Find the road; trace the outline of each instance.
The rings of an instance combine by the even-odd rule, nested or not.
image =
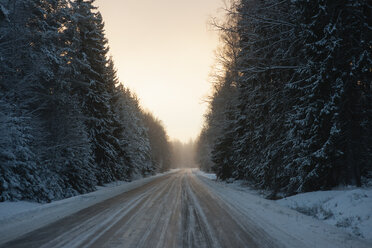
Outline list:
[[[276,242],[263,230],[253,225],[249,225],[245,222],[241,223],[237,217],[232,215],[229,206],[210,191],[206,185],[193,174],[191,170],[182,170],[155,179],[149,183],[87,208],[44,227],[36,230],[6,244],[2,247],[122,247],[237,247],[277,247]]]
[[[324,224],[317,220],[281,206],[272,201],[266,200],[261,197],[245,191],[240,188],[236,189],[225,184],[216,182],[196,175],[197,171],[189,170],[181,170],[175,172],[152,178],[109,199],[91,205],[83,209],[40,228],[36,229],[41,224],[36,223],[34,230],[0,246],[9,248],[25,247],[29,248],[36,247],[52,248],[57,247],[85,247],[164,248],[193,247],[234,248],[245,247],[249,248],[286,247],[295,248],[316,247],[353,248],[372,247],[371,244],[343,232],[334,227]],[[39,217],[43,218],[46,214],[42,212]]]

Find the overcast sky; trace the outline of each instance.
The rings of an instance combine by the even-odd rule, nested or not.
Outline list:
[[[201,128],[206,105],[201,102],[208,93],[210,88],[208,77],[214,62],[214,51],[218,44],[218,36],[207,24],[211,17],[221,14],[223,5],[223,0],[98,0],[94,3],[99,7],[105,22],[106,35],[109,40],[110,52],[114,59],[120,81],[126,86],[135,91],[140,99],[142,106],[152,112],[163,121],[170,138],[186,141],[197,136]]]

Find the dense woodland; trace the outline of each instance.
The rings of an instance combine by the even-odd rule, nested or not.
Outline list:
[[[193,166],[193,155],[196,150],[196,161],[203,170],[215,172],[220,179],[244,179],[257,187],[270,190],[272,197],[328,188],[342,184],[359,186],[372,177],[372,24],[372,7],[368,0],[309,1],[305,0],[247,0],[233,1],[223,22],[214,21],[213,25],[220,31],[222,46],[217,52],[217,59],[213,79],[213,93],[209,100],[209,109],[205,116],[205,124],[196,143],[183,144],[176,141],[170,143],[162,122],[142,109],[136,95],[121,84],[117,78],[113,60],[108,56],[109,48],[104,32],[104,22],[93,0],[0,0],[0,201],[29,199],[44,202],[93,191],[96,186],[118,180],[129,180],[171,168],[172,163],[184,167]]]
[[[205,124],[197,143],[197,161],[203,170],[213,170],[220,179],[234,178],[246,180],[256,187],[269,190],[273,198],[280,194],[288,195],[309,191],[326,189],[339,185],[352,185],[361,186],[367,178],[372,178],[372,22],[372,6],[369,0],[286,0],[282,1],[266,0],[241,0],[235,2],[226,9],[227,17],[223,22],[214,21],[213,25],[220,31],[223,45],[217,52],[218,60],[213,79],[213,93],[209,100],[209,109],[205,116]]]
[[[94,0],[0,0],[0,201],[27,199],[44,202],[93,191],[96,186],[116,180],[128,180],[166,170],[170,167],[170,144],[162,123],[152,115],[143,111],[135,94],[121,85],[117,79],[113,61],[108,56],[109,48],[105,37],[102,16],[93,4]]]

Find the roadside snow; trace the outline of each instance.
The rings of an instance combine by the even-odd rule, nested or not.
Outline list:
[[[92,196],[98,194],[98,191],[106,191],[110,188],[116,187],[124,184],[128,184],[128,182],[122,181],[117,181],[104,185],[106,186],[97,186],[97,191],[83,195],[80,195],[62,200],[54,201],[51,203],[39,203],[26,201],[8,202],[0,202],[0,231],[1,229],[1,224],[8,221],[7,219],[11,218],[16,215],[22,214],[26,214],[29,212],[38,211],[38,209],[44,209],[45,207],[56,206],[60,204],[64,204],[72,200],[78,200],[79,198],[83,198],[92,195]],[[85,201],[86,204],[89,201]]]
[[[217,179],[216,174],[212,173],[208,173],[198,170],[194,170],[194,171],[197,175],[202,176],[208,178],[212,180],[216,180]]]
[[[126,182],[120,181],[108,184],[103,187],[97,187],[97,191],[86,194],[44,204],[23,201],[15,202],[0,202],[0,243],[1,244],[16,238],[24,234],[56,221],[93,205],[120,194],[131,190],[150,182],[156,178],[160,177],[166,174],[172,173],[178,170],[172,170],[165,173],[160,173],[154,176],[149,177],[130,182]]]
[[[22,213],[33,210],[43,205],[44,204],[38,203],[22,201],[18,201],[20,202],[1,202],[0,205],[0,221],[1,223],[6,219],[14,215]]]
[[[298,211],[307,215],[312,216],[325,222],[345,230],[348,232],[366,239],[372,242],[372,189],[354,188],[347,189],[341,190],[322,191],[300,194],[282,199],[277,201],[281,206],[285,206]]]
[[[371,205],[364,199],[372,197],[368,194],[361,194],[360,192],[356,195],[350,192],[344,199],[335,202],[330,199],[328,201],[329,208],[333,206],[333,212],[341,211],[340,215],[348,214],[348,216],[359,216],[367,219],[359,226],[359,230],[367,230],[364,240],[360,239],[361,236],[357,237],[340,229],[335,227],[333,223],[329,222],[324,222],[303,214],[291,209],[285,204],[275,201],[264,199],[258,192],[247,187],[243,187],[241,182],[227,183],[209,179],[195,169],[193,173],[197,175],[200,180],[204,182],[215,195],[227,202],[232,211],[237,212],[240,218],[248,222],[253,222],[265,230],[275,239],[277,239],[279,245],[284,239],[287,242],[281,244],[285,247],[296,247],[296,240],[303,242],[305,247],[333,247],[338,248],[345,247],[372,247],[371,239],[371,235],[367,236],[368,231],[371,232],[371,228],[369,224],[371,220],[369,216],[372,211]],[[320,193],[314,196],[314,202],[322,202],[330,196]],[[301,201],[306,207],[310,202],[310,197]],[[358,204],[361,204],[357,215],[350,213],[357,208]],[[287,240],[288,235],[294,238],[291,240]],[[356,200],[345,200],[354,197]],[[367,225],[365,229],[362,225]],[[301,198],[301,195],[296,196]],[[315,199],[318,195],[318,200]]]

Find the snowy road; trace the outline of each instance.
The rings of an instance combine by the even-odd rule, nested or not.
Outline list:
[[[275,247],[316,247],[298,237],[276,229],[268,221],[262,220],[258,226],[256,215],[235,207],[215,191],[220,186],[207,179],[203,179],[197,176],[190,170],[183,170],[156,178],[148,183],[112,198],[87,208],[5,244],[1,247],[153,247]],[[356,240],[350,244],[340,241],[350,247],[368,247]],[[329,244],[322,242],[318,247]],[[335,248],[339,245],[334,242]],[[226,194],[232,198],[232,194]],[[334,243],[330,240],[330,244]]]

